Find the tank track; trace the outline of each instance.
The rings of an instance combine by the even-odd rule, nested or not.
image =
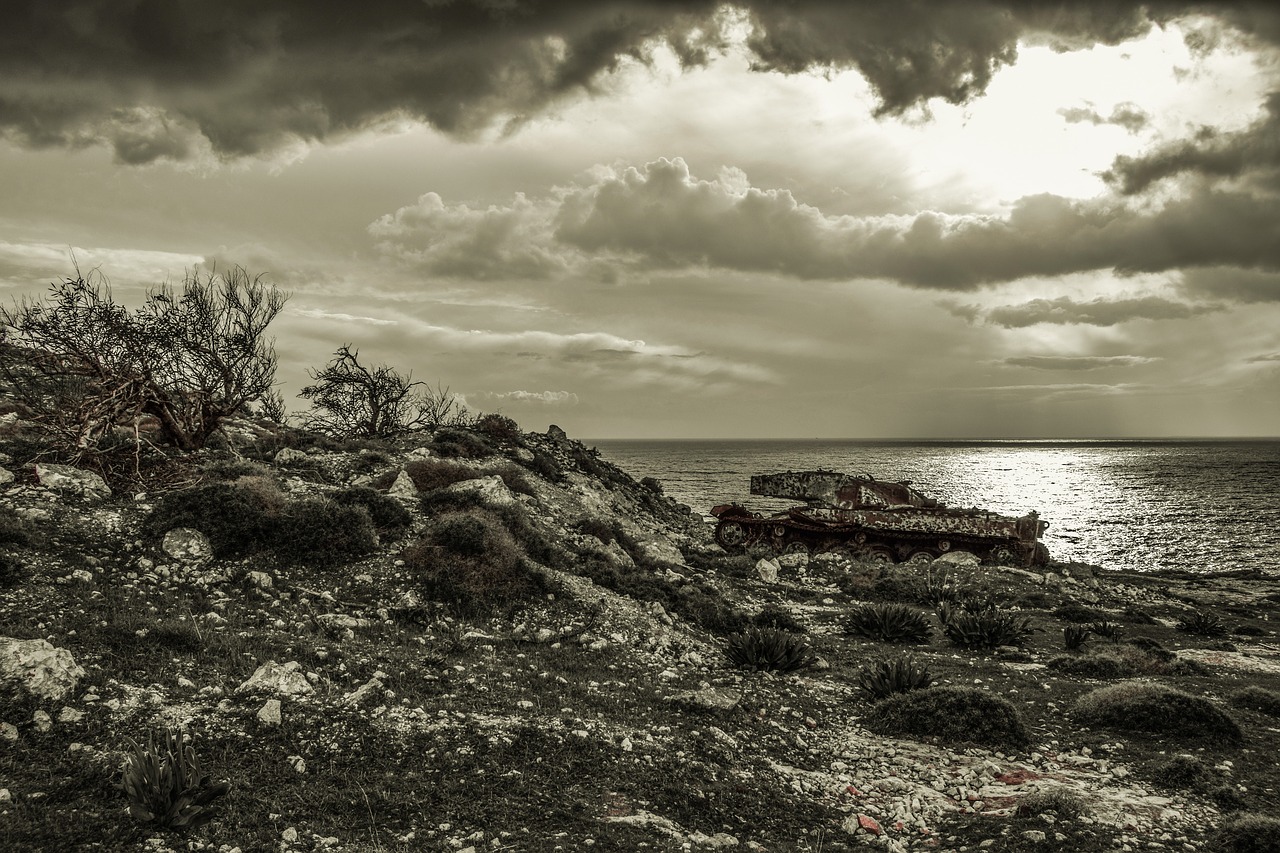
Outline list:
[[[788,518],[745,517],[740,515],[721,519],[715,529],[714,538],[726,551],[735,552],[754,546],[765,546],[780,554],[803,552],[812,554],[844,547],[859,559],[895,563],[927,563],[950,551],[967,551],[975,554],[982,562],[1014,566],[1042,565],[1048,556],[1042,545],[1030,550],[1017,540],[909,531],[866,530],[862,528],[811,524]]]

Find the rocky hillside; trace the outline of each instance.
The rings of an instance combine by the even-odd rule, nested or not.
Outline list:
[[[1225,574],[1117,575],[1086,566],[1053,564],[1047,573],[973,565],[957,554],[926,568],[859,564],[845,555],[725,555],[699,517],[553,428],[546,434],[452,429],[406,441],[336,443],[262,423],[237,421],[220,447],[110,475],[45,462],[20,421],[1,432],[0,548],[0,850],[415,851],[689,850],[834,851],[862,848],[952,850],[1274,850],[1280,675],[1272,618],[1280,604],[1274,578]],[[184,737],[201,769],[168,799],[138,762],[165,757],[163,731]]]

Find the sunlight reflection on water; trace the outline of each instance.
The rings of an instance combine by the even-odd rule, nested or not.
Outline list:
[[[738,501],[760,511],[784,509],[795,502],[749,496],[748,477],[757,473],[820,468],[912,482],[918,489],[955,507],[977,506],[1014,516],[1036,509],[1050,525],[1044,539],[1056,559],[1083,561],[1117,569],[1185,568],[1195,570],[1280,567],[1275,555],[1280,545],[1280,442],[942,442],[917,444],[808,441],[615,441],[598,441],[602,455],[636,477],[653,476],[664,482],[667,493],[705,514],[713,504]]]

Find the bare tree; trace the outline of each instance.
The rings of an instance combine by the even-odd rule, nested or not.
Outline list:
[[[0,372],[33,413],[33,419],[51,431],[69,451],[79,454],[93,451],[115,429],[129,426],[137,437],[139,423],[149,415],[158,421],[161,440],[184,450],[200,449],[226,418],[271,391],[276,365],[273,341],[265,337],[266,328],[282,309],[288,296],[237,267],[224,274],[188,272],[179,295],[166,286],[149,292],[142,306],[132,311],[114,302],[109,285],[100,274],[78,275],[51,285],[49,298],[0,309]]]

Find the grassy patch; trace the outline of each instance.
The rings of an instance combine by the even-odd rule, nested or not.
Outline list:
[[[863,720],[863,724],[873,731],[891,736],[934,737],[945,743],[971,742],[993,747],[1007,748],[1025,746],[1030,741],[1030,734],[1017,708],[1007,700],[982,690],[962,687],[934,687],[893,696],[874,705]]]
[[[1125,682],[1096,689],[1080,697],[1073,708],[1073,717],[1086,725],[1175,737],[1237,743],[1243,740],[1243,734],[1234,720],[1210,701],[1163,685],[1149,682]]]

